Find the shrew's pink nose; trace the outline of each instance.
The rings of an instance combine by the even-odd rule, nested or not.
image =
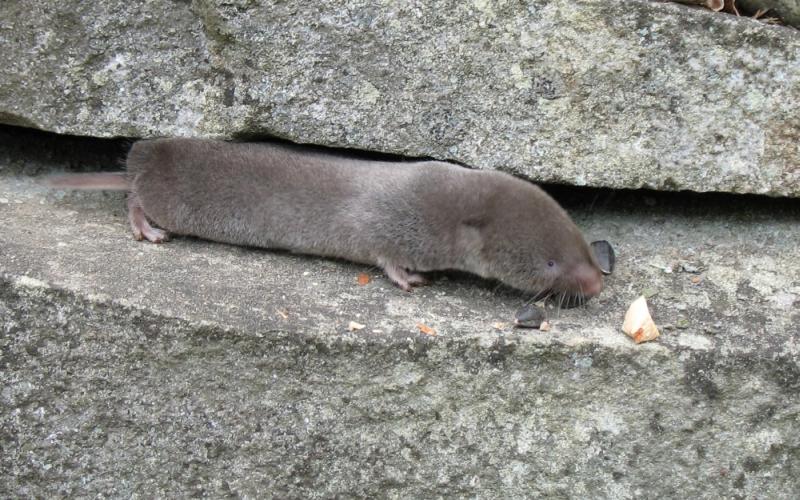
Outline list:
[[[582,291],[586,298],[590,298],[599,295],[603,287],[603,279],[601,271],[591,264],[581,263],[573,270],[572,277],[576,284]]]

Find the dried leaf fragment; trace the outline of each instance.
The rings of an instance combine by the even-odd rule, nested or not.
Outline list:
[[[352,332],[364,329],[365,325],[358,323],[354,321],[350,321],[348,324],[348,331]]]
[[[528,304],[523,307],[516,313],[514,322],[515,326],[525,328],[537,328],[541,329],[541,324],[545,322],[546,314],[544,309],[532,304]]]
[[[652,319],[644,296],[639,296],[630,306],[626,313],[622,328],[625,333],[633,338],[634,342],[638,344],[647,341],[653,340],[661,334]]]
[[[605,240],[599,240],[591,242],[590,246],[603,274],[607,275],[612,273],[615,265],[615,252],[609,242]]]
[[[420,331],[421,333],[432,336],[437,336],[436,331],[432,328],[422,323],[417,323],[416,326]]]
[[[369,275],[365,273],[359,273],[357,278],[357,282],[359,286],[364,286],[370,283],[371,279]]]

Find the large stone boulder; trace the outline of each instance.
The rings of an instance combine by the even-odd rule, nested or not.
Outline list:
[[[800,238],[798,201],[750,198],[747,205],[716,196],[622,193],[571,213],[588,236],[612,239],[620,258],[601,295],[583,307],[550,312],[551,331],[512,329],[513,314],[530,297],[462,276],[441,276],[429,286],[406,294],[375,270],[360,265],[180,238],[160,246],[131,240],[121,193],[47,191],[29,175],[73,164],[109,164],[115,156],[115,144],[76,138],[52,140],[45,135],[8,134],[0,131],[0,498],[120,497],[373,498],[796,498],[800,487],[800,352]],[[663,335],[654,342],[636,345],[619,330],[628,303],[644,292]],[[358,273],[369,273],[373,281],[360,287]],[[417,323],[434,328],[436,335],[421,333]],[[365,326],[352,332],[351,321]]]
[[[99,136],[199,135],[225,137],[277,136],[295,141],[455,160],[480,168],[500,168],[543,181],[627,188],[643,187],[800,196],[799,150],[800,136],[800,35],[797,30],[668,3],[554,0],[521,3],[489,0],[375,3],[359,0],[264,2],[254,0],[174,2],[4,0],[0,5],[0,121],[64,133]]]

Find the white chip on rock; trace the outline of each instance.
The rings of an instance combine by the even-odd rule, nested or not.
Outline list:
[[[650,315],[646,300],[644,296],[639,296],[630,306],[626,314],[622,328],[625,333],[632,337],[636,344],[656,339],[660,333]]]
[[[355,331],[361,330],[365,328],[365,325],[352,321],[350,321],[348,325],[348,330],[352,332]]]

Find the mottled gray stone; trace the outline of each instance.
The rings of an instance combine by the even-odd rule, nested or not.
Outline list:
[[[136,242],[129,236],[121,194],[47,192],[35,180],[54,166],[112,163],[121,144],[0,130],[0,427],[0,497],[224,497],[328,498],[332,497],[447,498],[795,498],[800,486],[800,328],[800,207],[796,201],[706,196],[581,193],[561,198],[590,239],[608,239],[617,251],[617,265],[598,301],[552,315],[550,332],[513,331],[508,324],[527,297],[464,276],[445,276],[409,295],[390,285],[378,270],[341,262],[228,246],[181,237],[163,246]],[[627,304],[645,292],[662,333],[657,342],[636,346],[619,330]],[[420,334],[415,325],[421,322],[437,329],[436,337]],[[360,271],[373,277],[367,286],[356,285]],[[362,331],[348,332],[350,320],[366,325]]]
[[[200,135],[221,137],[276,136],[300,142],[455,160],[480,168],[500,168],[543,181],[599,186],[800,195],[800,113],[800,35],[797,30],[668,3],[555,0],[520,3],[505,1],[372,2],[363,0],[261,2],[252,0],[174,2],[6,0],[0,4],[0,121],[71,134],[102,136]]]

